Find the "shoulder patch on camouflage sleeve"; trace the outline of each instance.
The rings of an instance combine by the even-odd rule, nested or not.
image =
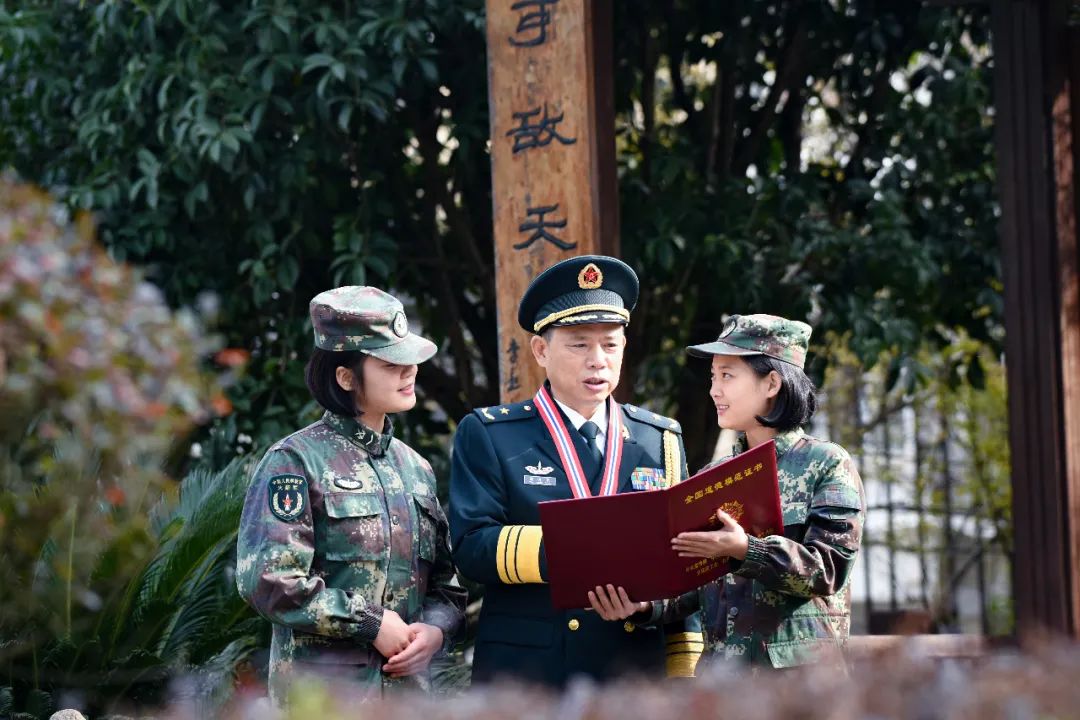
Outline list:
[[[624,404],[622,407],[626,416],[634,420],[649,424],[663,430],[668,430],[677,434],[681,434],[681,425],[675,420],[669,417],[663,416],[640,407],[628,404]]]
[[[272,513],[279,519],[286,522],[293,522],[301,516],[307,504],[307,481],[304,476],[292,474],[284,474],[271,477],[269,481],[269,505]]]
[[[479,417],[484,424],[514,420],[519,420],[538,416],[534,401],[530,400],[520,402],[474,409],[473,413]]]

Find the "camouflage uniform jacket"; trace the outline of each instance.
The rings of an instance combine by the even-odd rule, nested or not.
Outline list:
[[[849,578],[860,543],[865,509],[861,479],[848,453],[840,446],[805,435],[801,429],[777,435],[778,477],[785,526],[784,534],[762,538],[750,537],[746,559],[732,562],[733,572],[699,589],[654,607],[652,621],[669,621],[701,609],[706,639],[704,662],[720,657],[740,660],[756,667],[783,668],[820,661],[842,662],[840,652],[849,635],[850,609]],[[736,455],[746,449],[744,437],[736,449]]]
[[[465,593],[456,583],[447,540],[447,522],[436,496],[435,478],[428,461],[393,436],[389,419],[382,435],[368,429],[354,419],[327,412],[321,420],[272,445],[255,470],[247,494],[238,537],[237,583],[241,596],[274,625],[269,668],[272,698],[283,701],[283,684],[291,672],[311,672],[380,691],[393,682],[380,673],[384,658],[371,646],[380,629],[385,607],[396,611],[406,623],[421,621],[440,628],[448,642],[462,624]],[[426,684],[426,678],[410,678],[406,684]]]

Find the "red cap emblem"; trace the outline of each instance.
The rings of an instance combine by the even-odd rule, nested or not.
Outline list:
[[[603,273],[595,264],[590,262],[580,271],[578,278],[579,288],[587,290],[600,288],[603,281]]]

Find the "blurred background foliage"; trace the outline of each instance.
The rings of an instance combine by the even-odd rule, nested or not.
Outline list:
[[[0,165],[47,189],[70,213],[92,212],[105,253],[85,250],[122,278],[111,291],[124,310],[65,299],[64,310],[29,321],[3,306],[4,393],[33,367],[63,363],[63,374],[30,378],[21,398],[32,409],[4,426],[4,554],[80,570],[102,586],[64,584],[75,570],[59,571],[61,602],[26,603],[34,574],[4,576],[3,654],[20,703],[30,688],[79,687],[71,678],[138,667],[187,667],[239,658],[257,633],[228,595],[228,515],[182,514],[178,523],[153,524],[147,514],[166,472],[203,491],[228,494],[244,473],[235,462],[316,417],[301,377],[310,342],[306,302],[319,291],[348,282],[380,285],[406,299],[410,315],[443,351],[420,371],[418,407],[401,426],[404,439],[431,459],[445,489],[449,431],[471,407],[498,402],[483,4],[480,0],[365,0],[140,1],[0,0]],[[901,0],[734,0],[722,3],[631,0],[614,4],[615,88],[622,254],[643,279],[624,378],[636,400],[682,421],[692,468],[708,458],[717,435],[703,367],[686,363],[681,347],[717,334],[724,313],[762,311],[806,319],[815,326],[819,352],[810,372],[825,379],[828,338],[840,338],[860,369],[879,368],[884,391],[914,397],[942,377],[949,392],[983,391],[988,364],[1000,367],[1002,322],[994,179],[987,6],[926,4]],[[95,644],[138,615],[133,597],[155,618],[147,635],[122,633],[133,645],[63,653],[68,674],[43,675],[47,640],[15,632],[36,611],[56,638]],[[125,381],[79,368],[83,340],[48,344],[56,321],[84,333],[115,323],[124,342],[112,364],[150,379]],[[223,396],[201,381],[196,361],[212,350],[189,325],[195,314],[213,324]],[[135,391],[121,425],[77,419]],[[189,565],[172,585],[146,580],[173,553]],[[53,477],[80,478],[87,495],[41,489]],[[177,541],[176,528],[201,524],[202,554]],[[7,548],[15,524],[44,533]],[[978,352],[944,354],[960,331]],[[153,333],[140,328],[137,308],[155,309]],[[133,278],[118,262],[133,263],[163,297]],[[91,516],[100,531],[101,546],[81,541]],[[26,517],[51,491],[67,501]],[[21,195],[3,211],[6,220],[34,203]],[[919,360],[924,352],[946,358],[944,369]],[[19,264],[4,258],[3,283]],[[180,429],[193,419],[203,424],[190,436]],[[77,274],[65,285],[81,293]]]
[[[0,160],[76,207],[95,211],[110,254],[142,265],[174,305],[197,306],[210,292],[219,298],[218,328],[227,344],[253,353],[245,378],[230,391],[239,432],[261,445],[297,427],[299,414],[313,412],[298,372],[310,344],[305,305],[316,292],[343,283],[380,284],[412,301],[411,313],[444,350],[421,374],[423,404],[407,423],[411,441],[441,457],[447,426],[473,407],[498,401],[483,8],[481,1],[379,0],[372,2],[38,2],[7,3],[0,17]],[[857,357],[871,365],[885,349],[899,349],[898,370],[924,341],[944,342],[936,328],[964,327],[973,338],[999,350],[1001,315],[994,190],[987,8],[891,1],[631,2],[615,7],[615,76],[623,254],[641,275],[645,292],[634,321],[626,379],[636,397],[684,422],[692,466],[705,457],[716,433],[698,367],[687,368],[678,347],[716,334],[722,313],[758,310],[809,319],[819,334],[849,332]]]
[[[158,698],[172,670],[210,662],[253,644],[254,634],[233,629],[251,620],[225,572],[233,547],[245,483],[237,461],[213,475],[196,472],[178,489],[164,471],[176,440],[228,407],[218,379],[201,364],[214,345],[195,314],[170,309],[157,289],[134,270],[109,258],[96,242],[88,216],[69,219],[69,210],[39,191],[0,177],[0,407],[0,669],[0,715],[19,709],[47,716],[55,691],[98,699],[156,682]]]

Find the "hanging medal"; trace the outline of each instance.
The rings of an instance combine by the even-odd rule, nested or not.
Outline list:
[[[534,398],[539,413],[554,442],[564,469],[570,481],[571,489],[575,498],[592,497],[577,451],[559,412],[546,387],[542,385]],[[623,449],[623,438],[621,416],[617,403],[609,395],[608,400],[608,421],[605,443],[604,464],[600,492],[601,496],[615,494]]]

